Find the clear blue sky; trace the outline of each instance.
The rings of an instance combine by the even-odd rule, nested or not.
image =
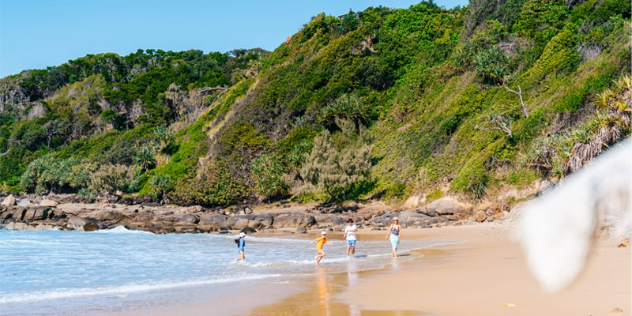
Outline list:
[[[140,49],[159,49],[177,51],[192,49],[202,49],[205,53],[212,51],[226,52],[235,48],[249,48],[260,47],[272,51],[289,36],[295,33],[314,16],[320,12],[335,15],[345,14],[350,7],[357,12],[368,7],[381,5],[393,8],[405,8],[422,0],[356,0],[352,1],[336,0],[317,1],[313,0],[246,0],[238,1],[168,0],[0,0],[0,77],[18,73],[26,69],[37,69],[59,65],[69,60],[90,54],[110,52],[126,55]],[[467,0],[435,0],[439,5],[448,8],[467,4]]]

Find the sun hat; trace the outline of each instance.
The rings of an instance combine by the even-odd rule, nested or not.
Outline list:
[[[397,221],[395,220],[399,221],[398,217],[395,217],[391,220],[393,221]]]
[[[322,235],[326,235],[326,231],[322,231],[321,234]]]
[[[247,235],[243,232],[241,232],[240,235],[240,237],[244,237]]]

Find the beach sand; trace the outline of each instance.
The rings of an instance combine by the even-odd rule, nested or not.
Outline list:
[[[491,223],[477,225],[426,229],[405,229],[402,233],[402,244],[408,239],[459,240],[468,242],[437,246],[414,251],[413,257],[423,254],[412,261],[405,257],[393,260],[391,264],[382,269],[361,272],[327,273],[326,268],[315,268],[315,275],[302,278],[273,280],[258,283],[239,295],[239,299],[225,298],[221,301],[211,298],[193,306],[181,306],[151,311],[157,315],[362,315],[592,315],[632,315],[631,287],[632,281],[630,247],[618,248],[619,240],[597,241],[584,272],[571,286],[556,294],[544,294],[528,270],[520,247],[511,241],[510,234],[511,226]],[[360,248],[362,239],[383,238],[385,231],[360,230],[358,234]]]

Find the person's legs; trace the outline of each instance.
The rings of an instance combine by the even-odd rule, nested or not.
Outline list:
[[[242,260],[246,259],[245,258],[245,255],[244,250],[239,249],[241,250],[239,250],[240,256],[241,257],[236,258],[235,261]]]
[[[318,255],[316,257],[316,264],[318,265],[320,261],[321,261],[324,256],[326,256],[325,252],[322,250],[316,250],[318,251]]]
[[[349,256],[350,251],[351,253],[351,255],[355,255],[356,240],[348,240],[348,245],[347,256]]]
[[[390,236],[390,240],[392,247],[392,251],[391,256],[393,257],[397,257],[397,250],[399,242],[399,236],[393,235]]]

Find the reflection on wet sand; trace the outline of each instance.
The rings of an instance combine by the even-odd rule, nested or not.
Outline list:
[[[277,303],[265,307],[261,307],[249,313],[249,315],[271,316],[280,315],[303,315],[326,316],[342,315],[361,316],[404,316],[423,315],[422,313],[410,311],[372,311],[362,310],[361,306],[355,305],[350,305],[336,299],[336,295],[342,293],[350,286],[357,285],[362,277],[375,272],[367,271],[359,271],[358,263],[354,260],[350,260],[347,264],[347,272],[343,273],[330,273],[325,265],[315,267],[315,278],[306,277],[307,280],[295,280],[306,285],[305,290],[297,295],[283,300]],[[398,264],[397,259],[393,259],[393,263],[389,269],[398,269]]]

